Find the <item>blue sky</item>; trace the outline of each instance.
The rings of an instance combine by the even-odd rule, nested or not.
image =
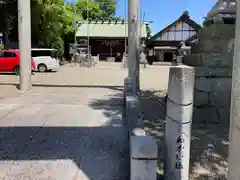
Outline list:
[[[155,33],[156,33],[162,29],[169,24],[170,24],[178,18],[179,18],[182,13],[186,10],[190,11],[189,12],[190,17],[197,22],[201,24],[203,20],[207,13],[216,2],[216,0],[162,0],[139,0],[140,4],[141,11],[146,13],[145,14],[145,20],[149,20],[153,21],[152,25],[151,26],[153,35]],[[125,1],[127,0],[118,0],[117,13],[118,17],[119,16],[125,17]]]
[[[190,11],[189,12],[190,17],[197,22],[201,24],[203,20],[207,13],[216,2],[216,0],[162,0],[139,0],[140,5],[142,13],[143,12],[145,12],[145,20],[150,20],[154,22],[151,24],[152,34],[156,33],[162,29],[169,24],[170,24],[174,21],[186,10]],[[121,18],[125,18],[126,14],[125,8],[125,4],[128,0],[117,0],[117,15],[123,17]],[[75,1],[73,0],[66,0],[69,1]]]

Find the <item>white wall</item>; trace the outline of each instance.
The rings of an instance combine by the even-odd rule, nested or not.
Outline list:
[[[196,30],[185,22],[184,23],[183,21],[178,24],[176,24],[172,26],[160,35],[156,40],[169,41],[182,41],[186,40],[190,37],[196,34]]]

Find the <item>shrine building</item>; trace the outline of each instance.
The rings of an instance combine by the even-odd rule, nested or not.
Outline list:
[[[201,25],[200,25],[191,19],[187,11],[185,11],[180,17],[157,33],[151,37],[151,38],[147,43],[147,48],[152,50],[154,53],[154,61],[162,61],[169,62],[171,61],[173,57],[173,53],[177,50],[177,48],[181,42],[185,42],[186,44],[187,45],[192,42],[196,40],[196,35],[198,31],[202,28]]]
[[[105,60],[109,57],[115,57],[120,54],[122,56],[126,49],[127,49],[128,43],[128,22],[127,22],[123,20],[120,21],[111,20],[107,21],[85,21],[81,23],[78,30],[76,34],[76,36],[78,43],[82,44],[89,45],[92,55],[96,55],[99,54],[100,60]],[[141,23],[140,34],[142,43],[143,42],[145,42],[147,38],[147,26],[152,22],[145,22],[145,21]]]

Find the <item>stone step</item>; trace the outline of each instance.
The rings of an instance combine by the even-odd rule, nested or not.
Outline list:
[[[232,78],[207,78],[202,77],[200,78],[196,78],[195,81],[195,88],[196,90],[209,93],[214,92],[223,92],[231,91],[232,82]]]
[[[231,98],[231,92],[230,90],[226,91],[207,92],[206,92],[198,90],[195,90],[194,95],[194,106],[197,107],[207,107],[224,108],[230,108]]]
[[[214,38],[223,39],[230,39],[234,37],[235,31],[235,25],[229,24],[214,24],[212,25],[203,27],[198,33],[199,40],[200,39],[210,39]]]
[[[214,124],[212,123],[217,124],[228,123],[230,119],[230,108],[219,108],[209,107],[197,108],[195,107],[193,111],[193,120],[195,123]]]
[[[191,52],[193,53],[198,52],[203,53],[201,52],[210,53],[233,53],[234,45],[234,39],[228,38],[230,39],[219,39],[213,38],[215,39],[207,39],[201,40],[201,39],[196,43],[192,44],[191,48]]]
[[[184,64],[191,66],[198,67],[203,67],[220,68],[232,68],[233,56],[231,53],[224,53],[226,54],[218,53],[193,53],[188,56],[185,56],[184,59]]]
[[[215,68],[208,67],[210,68],[206,67],[195,67],[195,76],[198,77],[232,77],[232,68],[216,68],[214,67]]]

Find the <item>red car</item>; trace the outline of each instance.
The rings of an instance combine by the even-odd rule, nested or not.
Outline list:
[[[18,74],[20,70],[20,57],[19,50],[0,50],[0,72],[14,72]],[[36,68],[36,64],[32,59],[32,70],[35,70]]]

